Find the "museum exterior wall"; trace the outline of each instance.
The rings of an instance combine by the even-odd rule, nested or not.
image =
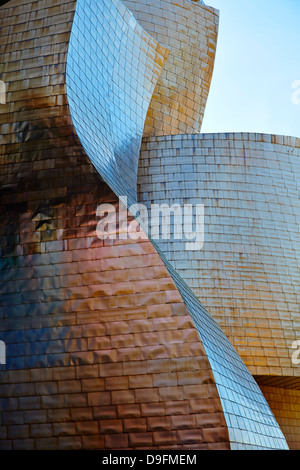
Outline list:
[[[3,35],[6,62],[2,77],[8,85],[7,105],[1,106],[1,132],[4,137],[1,147],[1,335],[6,345],[6,364],[0,366],[1,422],[1,449],[66,449],[169,448],[230,449],[228,431],[211,368],[200,339],[180,295],[163,263],[149,240],[104,241],[97,237],[97,206],[106,203],[118,208],[118,198],[106,185],[90,163],[75,130],[69,111],[65,85],[66,55],[76,2],[58,3],[49,0],[38,4],[13,2],[7,5]],[[30,42],[24,15],[34,30],[33,38]],[[16,69],[21,49],[23,60],[23,70]],[[114,1],[114,20],[118,11]],[[105,1],[107,9],[112,3]],[[121,6],[121,14],[127,11]]]
[[[145,123],[144,135],[148,136],[192,133],[200,132],[212,77],[216,50],[219,20],[219,11],[200,2],[195,2],[188,0],[179,0],[175,2],[168,0],[124,0],[124,4],[131,10],[138,21],[151,36],[170,51],[169,57],[156,85],[148,111]]]
[[[286,441],[258,385],[218,325],[150,237],[139,241],[111,239],[103,241],[96,232],[99,204],[110,204],[110,211],[118,207],[119,196],[135,202],[138,155],[146,110],[168,52],[145,32],[120,0],[61,2],[48,1],[23,3],[13,0],[1,9],[3,26],[1,36],[6,61],[1,65],[1,78],[7,86],[6,104],[1,105],[1,250],[1,334],[6,344],[6,364],[1,366],[0,374],[2,402],[5,412],[1,427],[2,448],[152,448],[287,449]],[[83,61],[82,47],[94,45]],[[106,40],[110,30],[115,32],[114,41]],[[98,81],[103,84],[104,96],[96,85]],[[115,235],[124,229],[116,225]]]
[[[202,305],[198,298],[194,296],[178,274],[167,261],[163,252],[158,250],[159,255],[164,262],[180,293],[196,326],[200,338],[202,342],[213,372],[228,428],[232,448],[275,448],[285,446],[283,437],[269,408],[255,381],[226,337],[216,323]],[[101,109],[101,94],[89,79],[91,75],[102,76],[105,61],[106,47],[103,48],[104,60],[99,52],[96,56],[97,60],[92,57],[85,57],[85,61],[81,60],[73,60],[73,69],[69,66],[69,62],[76,53],[76,44],[74,47],[74,36],[80,37],[80,29],[88,45],[95,36],[93,28],[85,28],[84,18],[88,16],[86,2],[77,2],[78,13],[82,11],[74,20],[75,29],[72,29],[67,67],[67,92],[70,97],[70,109],[76,131],[83,141],[85,149],[92,162],[95,162],[94,155],[98,159],[95,165],[101,176],[107,181],[107,171],[106,156],[103,151],[101,120],[97,120],[97,108]],[[134,163],[136,154],[128,147],[124,154],[124,149],[114,146],[114,159],[110,162],[111,173],[113,177],[112,187],[117,195],[123,200],[127,197],[127,203],[129,208],[133,192],[136,188],[134,180],[124,165],[122,175],[118,170],[119,165],[127,159]],[[112,131],[112,142],[114,135],[118,135],[127,122],[129,135],[131,135],[130,127],[131,119],[133,114],[130,108],[111,107],[111,113],[115,112],[117,116],[111,117]],[[127,87],[122,83],[122,72],[119,80],[112,76],[120,88],[121,97],[126,92],[132,108],[138,96],[136,92],[140,87],[139,74],[136,74],[137,87],[130,86],[134,74],[127,76],[130,83]],[[102,5],[98,4],[96,10],[100,19],[105,18]],[[108,94],[114,103],[114,96],[115,90],[109,81]],[[128,15],[122,14],[123,19],[131,24],[135,24]],[[128,41],[128,57],[130,57],[133,42]],[[117,59],[120,48],[117,42],[114,55]],[[79,85],[76,76],[81,77],[81,81],[84,85]],[[81,41],[77,42],[77,48],[81,48]],[[150,85],[153,89],[153,80]],[[115,10],[111,7],[110,12]]]
[[[290,450],[299,450],[300,434],[300,408],[299,404],[300,398],[300,394],[299,387],[295,389],[261,385],[261,389],[269,404],[289,444]]]
[[[257,134],[207,134],[202,135],[164,137],[144,139],[140,159],[139,180],[139,201],[150,207],[151,203],[183,204],[203,204],[205,213],[205,233],[203,249],[194,251],[185,251],[185,239],[156,240],[158,245],[178,273],[187,283],[218,323],[254,375],[269,375],[300,376],[300,369],[292,363],[292,346],[297,337],[300,325],[299,308],[299,200],[299,174],[300,140],[295,138]]]

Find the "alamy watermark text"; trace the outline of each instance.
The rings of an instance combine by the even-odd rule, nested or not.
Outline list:
[[[118,212],[113,204],[103,204],[97,207],[96,216],[102,218],[97,225],[96,233],[99,239],[119,239],[123,240],[130,239],[134,240],[143,239],[147,239],[149,235],[153,240],[184,240],[185,244],[185,250],[190,251],[202,250],[204,243],[204,205],[198,203],[195,207],[189,204],[182,205],[176,204],[169,206],[166,204],[151,204],[150,212],[144,204],[135,204],[129,207],[127,212],[127,199],[124,195],[121,199]],[[128,212],[136,219],[128,223]]]

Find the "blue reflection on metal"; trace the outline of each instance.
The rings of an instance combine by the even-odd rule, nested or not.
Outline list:
[[[211,366],[218,390],[228,428],[232,450],[246,450],[272,449],[289,450],[284,436],[271,410],[258,385],[233,347],[216,322],[206,310],[198,299],[166,259],[157,246],[157,250],[164,262],[177,287],[180,292],[197,329]]]
[[[100,174],[118,196],[128,196],[128,206],[136,202],[137,174],[139,152],[145,117],[155,84],[153,71],[155,67],[149,67],[149,57],[145,48],[144,38],[149,37],[136,22],[131,14],[119,0],[78,0],[70,41],[67,65],[67,90],[72,118],[78,135],[88,156]],[[252,376],[230,343],[216,323],[173,268],[156,245],[152,242],[168,269],[192,317],[210,362],[218,389],[229,432],[232,449],[288,449],[285,439],[267,403]]]
[[[130,11],[118,0],[103,0],[99,2],[92,0],[78,0],[70,38],[67,62],[66,76],[67,92],[72,119],[79,138],[87,154],[97,170],[118,196],[127,196],[130,204],[137,203],[137,173],[139,153],[145,118],[155,85],[161,68],[154,62],[157,44],[137,23]]]

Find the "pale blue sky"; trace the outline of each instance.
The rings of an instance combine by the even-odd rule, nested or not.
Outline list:
[[[202,129],[202,132],[260,132],[300,137],[300,104],[294,104],[292,98],[296,91],[291,85],[296,81],[300,81],[300,0],[205,0],[207,4],[220,10],[220,26],[214,74]]]

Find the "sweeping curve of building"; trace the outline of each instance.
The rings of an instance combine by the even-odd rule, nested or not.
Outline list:
[[[193,318],[213,371],[225,415],[232,447],[242,445],[257,447],[284,448],[284,439],[259,388],[217,325],[205,311],[200,303],[190,292],[180,279],[169,266],[171,276],[177,281],[177,286]],[[84,42],[80,46],[84,51],[88,50],[97,57],[102,57],[106,49],[101,35],[101,31],[103,26],[100,22],[95,24],[95,32],[91,27],[88,14],[91,9],[90,3],[83,1],[77,1],[77,8],[73,24],[68,55],[68,63],[72,63],[72,68],[67,66],[67,82],[68,96],[77,97],[69,101],[72,118],[78,135],[84,137],[85,149],[94,164],[93,154],[89,151],[92,146],[96,147],[94,153],[100,161],[97,168],[101,176],[109,183],[105,164],[101,155],[102,142],[97,146],[94,136],[91,132],[86,132],[88,118],[93,115],[91,108],[87,106],[87,96],[92,95],[99,102],[93,107],[100,110],[106,96],[114,96],[114,88],[111,84],[118,79],[112,74],[100,72],[102,79],[99,83],[104,96],[99,92],[94,94],[95,86],[92,82],[88,82],[88,71],[96,77],[98,70],[98,61],[92,61],[85,56],[78,60],[76,53],[80,47],[72,44],[80,31],[87,44],[91,42],[91,37],[101,38],[99,51],[94,51],[86,46]],[[198,12],[188,8],[184,0],[180,6],[164,2],[158,2],[147,3],[147,19],[151,13],[151,6],[155,10],[159,6],[164,18],[175,27],[181,18],[189,18],[194,13],[198,13],[197,19],[204,17],[207,12],[207,8]],[[129,187],[126,193],[122,192],[125,187],[119,183],[115,192],[119,197],[126,196],[131,200],[131,185],[135,191],[138,182],[126,177]],[[118,116],[116,130],[110,129],[110,135],[122,135],[119,128],[119,124],[125,121],[129,111],[124,108],[122,114]],[[96,7],[95,15],[98,18],[105,17],[107,6],[106,2]],[[137,152],[126,150],[125,157],[131,161],[136,161],[136,168],[139,160],[134,158]],[[164,94],[172,87],[174,92],[175,85],[165,77],[164,84]],[[173,7],[177,14],[178,22],[171,21],[169,5]],[[116,180],[123,179],[112,163],[110,170]],[[187,43],[189,31],[187,22],[186,28],[182,27],[181,34]],[[101,124],[104,128],[105,120],[98,124],[91,123],[102,137]],[[131,103],[135,104],[138,97],[127,89]],[[178,95],[185,96],[187,87],[183,91],[181,86],[177,85]],[[116,150],[116,161],[123,162],[122,154]],[[126,126],[127,136],[136,135],[135,129],[132,133]],[[178,39],[177,50],[181,51],[182,43]],[[80,93],[80,84],[84,82],[84,93]],[[142,130],[144,121],[136,117]],[[141,5],[135,2],[135,8],[141,9]],[[138,80],[132,90],[138,90]],[[209,12],[211,17],[216,18],[215,12]],[[126,60],[131,63],[128,50]],[[116,49],[120,51],[120,44],[116,44]],[[101,67],[106,58],[99,61]],[[108,86],[102,86],[104,79]],[[256,431],[257,424],[261,431]],[[199,74],[200,67],[195,68]],[[165,114],[169,114],[169,106]],[[197,56],[199,51],[195,48]],[[198,9],[198,5],[192,7]],[[127,2],[129,7],[131,2]],[[130,84],[130,74],[128,78]],[[200,77],[195,77],[200,81]]]
[[[2,34],[7,63],[1,71],[1,78],[8,86],[7,104],[0,106],[2,141],[1,152],[3,195],[1,199],[3,258],[1,274],[4,284],[1,299],[1,333],[7,347],[7,364],[1,366],[1,392],[4,414],[0,444],[4,448],[36,448],[167,449],[289,449],[286,440],[259,386],[219,326],[194,293],[167,248],[146,236],[140,240],[99,240],[96,234],[98,205],[104,203],[119,209],[119,199],[127,198],[128,207],[139,200],[148,202],[148,188],[143,199],[143,184],[152,186],[144,153],[147,144],[152,151],[157,143],[179,142],[177,137],[167,135],[199,131],[211,79],[218,24],[218,11],[201,3],[187,0],[143,2],[114,0],[57,2],[43,0],[38,7],[29,0],[24,6],[13,0],[0,10],[4,26]],[[20,21],[25,11],[34,26],[35,38],[31,47],[24,31],[19,38],[13,34],[22,28]],[[199,57],[186,53],[191,23],[197,28],[193,40],[200,40]],[[158,15],[169,33],[165,41],[154,33]],[[180,50],[171,40],[176,25],[185,60],[177,61]],[[20,49],[28,61],[22,73],[16,69]],[[144,171],[137,196],[138,169],[143,132],[140,171]],[[180,141],[194,143],[195,135],[181,135]],[[166,189],[170,181],[166,173],[161,173]],[[185,84],[180,74],[182,68],[188,71]],[[127,225],[134,219],[126,212]],[[37,18],[45,18],[42,26]],[[115,227],[118,234],[123,227]]]

